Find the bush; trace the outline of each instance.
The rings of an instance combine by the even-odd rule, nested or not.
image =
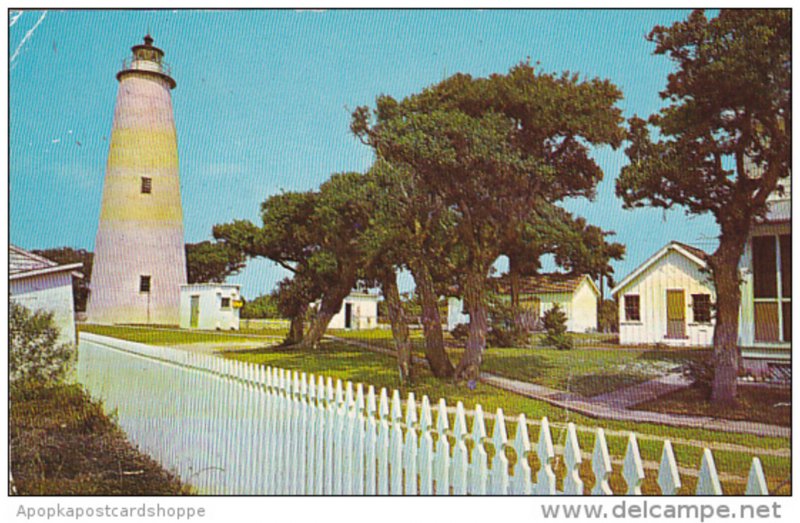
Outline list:
[[[543,342],[549,346],[561,350],[568,350],[573,348],[573,343],[571,338],[566,331],[567,329],[566,324],[567,320],[566,315],[556,303],[552,308],[544,314],[543,321],[546,332]]]
[[[451,336],[456,340],[461,342],[465,341],[468,337],[469,333],[469,328],[468,324],[462,323],[458,323],[451,331]]]
[[[57,344],[59,331],[53,322],[53,313],[42,311],[32,312],[25,307],[10,300],[9,307],[9,381],[12,386],[18,387],[24,384],[49,385],[63,380],[71,365],[75,351],[71,344]]]
[[[487,339],[488,344],[495,347],[514,347],[527,346],[529,339],[528,333],[523,329],[518,328],[515,318],[517,311],[509,302],[496,295],[490,295],[489,304],[489,328]]]

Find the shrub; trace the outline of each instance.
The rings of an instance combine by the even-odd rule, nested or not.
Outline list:
[[[528,333],[523,329],[519,328],[515,319],[518,310],[507,301],[496,295],[490,295],[489,304],[489,328],[487,339],[488,344],[495,347],[518,347],[527,345],[529,340]]]
[[[546,333],[543,341],[547,345],[560,350],[568,350],[573,348],[573,343],[571,338],[566,331],[567,329],[566,324],[567,320],[566,315],[556,303],[552,308],[545,313],[543,319],[544,326]]]
[[[451,331],[451,336],[456,340],[461,342],[465,341],[468,337],[469,332],[469,328],[468,324],[462,323],[458,323]]]
[[[18,387],[24,384],[47,385],[63,380],[72,363],[74,352],[73,346],[69,344],[57,344],[59,331],[53,322],[53,316],[51,312],[39,311],[33,312],[11,300],[9,306],[9,381],[12,386]]]

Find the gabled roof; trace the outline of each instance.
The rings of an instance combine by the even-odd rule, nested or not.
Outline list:
[[[671,252],[675,252],[683,256],[701,268],[706,269],[709,255],[704,251],[698,248],[676,241],[672,241],[654,254],[627,276],[615,287],[611,290],[611,294],[615,295],[662,258]]]
[[[57,263],[13,245],[9,245],[9,279],[13,280],[19,278],[64,271],[74,271],[82,267],[82,263],[78,263],[59,265]],[[81,273],[72,273],[77,276],[82,277]]]
[[[591,288],[599,296],[599,291],[589,275],[582,274],[546,273],[533,276],[520,278],[519,294],[557,294],[566,293],[571,294],[575,292],[584,280],[588,280]],[[501,294],[510,294],[510,279],[507,273],[493,280],[495,291]]]

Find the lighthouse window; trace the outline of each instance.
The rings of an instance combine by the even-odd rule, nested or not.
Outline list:
[[[150,194],[152,191],[152,179],[148,177],[142,177],[141,180],[141,193],[146,194]]]
[[[151,275],[140,275],[139,291],[143,293],[149,293],[151,289]]]

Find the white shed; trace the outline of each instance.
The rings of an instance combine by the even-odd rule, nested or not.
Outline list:
[[[715,301],[715,289],[707,268],[707,253],[694,247],[673,241],[658,251],[619,283],[610,293],[618,298],[619,316],[619,337],[621,345],[661,343],[674,346],[709,346],[713,344],[714,323],[711,306]]]
[[[226,330],[239,330],[239,322],[240,310],[242,303],[239,284],[233,284],[198,283],[180,285],[180,327],[187,329]]]
[[[365,292],[354,291],[344,299],[342,307],[338,313],[334,315],[329,324],[329,329],[349,329],[358,330],[373,329],[378,326],[378,306],[379,296]]]
[[[529,313],[534,323],[557,304],[567,316],[567,331],[572,332],[588,332],[597,330],[597,310],[600,293],[596,285],[588,275],[584,274],[575,275],[555,273],[520,278],[519,287],[520,307]],[[449,297],[448,302],[448,330],[452,330],[458,323],[469,323],[469,317],[463,310],[463,301],[459,298]],[[501,295],[510,298],[510,282],[507,275],[492,280],[496,291]]]
[[[32,311],[41,310],[52,312],[54,322],[60,331],[59,343],[76,344],[74,305],[72,282],[72,277],[83,277],[76,271],[82,267],[81,263],[61,265],[10,244],[9,249],[9,289],[10,299]]]

